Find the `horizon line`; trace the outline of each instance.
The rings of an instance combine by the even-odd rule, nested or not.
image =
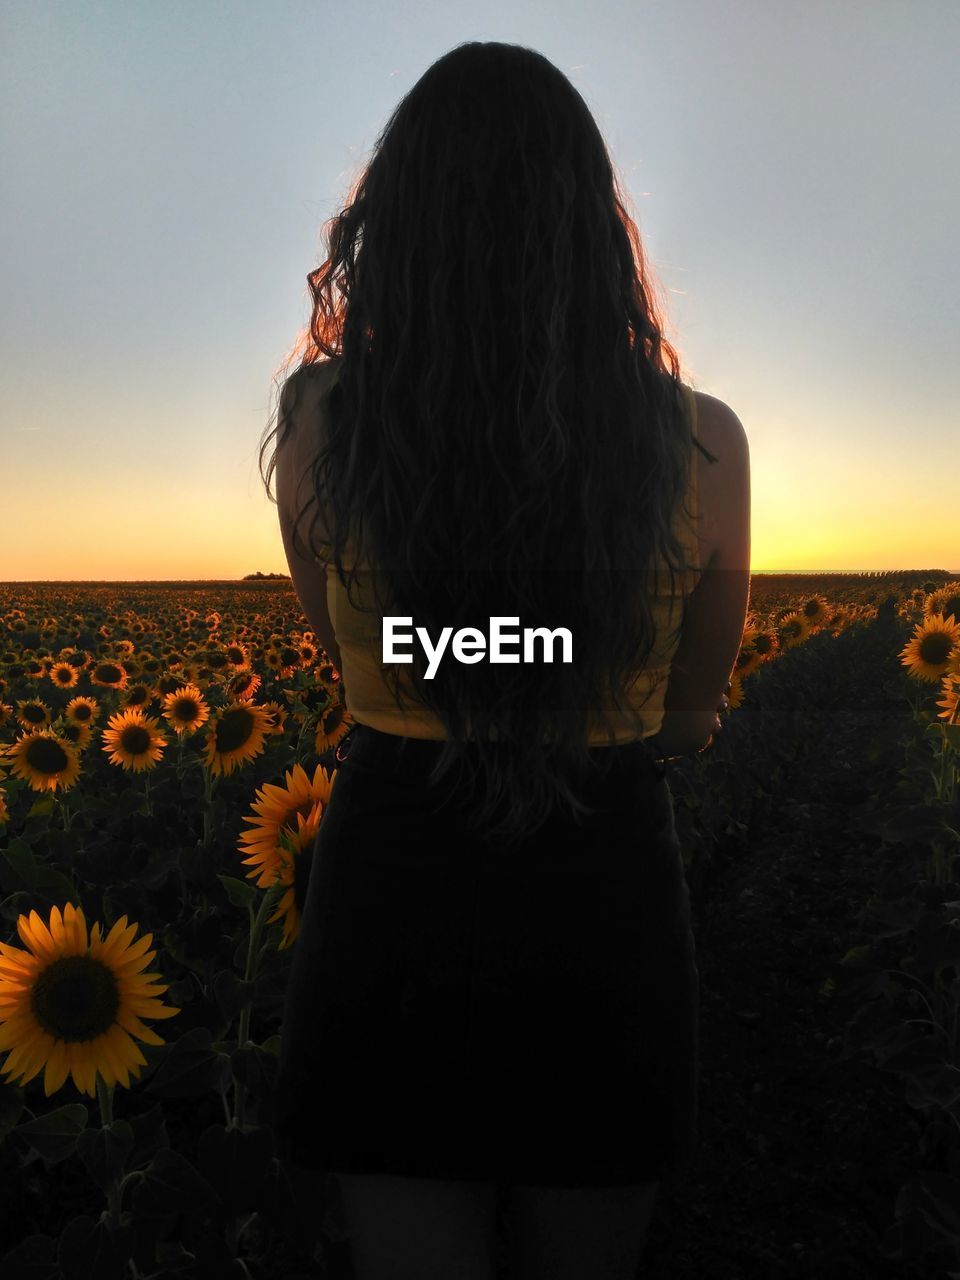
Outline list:
[[[0,580],[0,586],[57,585],[88,585],[99,584],[112,585],[131,584],[214,583],[232,583],[264,581],[292,581],[289,574],[275,573],[258,577],[254,575],[243,577],[179,578],[81,579],[20,579]],[[900,568],[851,568],[841,569],[750,569],[751,576],[788,574],[803,575],[855,574],[859,575],[876,574],[907,574],[924,573],[943,574],[960,577],[960,569]]]

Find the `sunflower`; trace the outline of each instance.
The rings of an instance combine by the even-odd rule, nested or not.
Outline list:
[[[328,750],[344,737],[354,722],[352,717],[342,702],[336,702],[321,712],[318,717],[315,731],[314,748],[318,755]]]
[[[317,802],[306,817],[300,812],[296,813],[297,830],[285,827],[279,832],[277,853],[279,869],[271,883],[279,883],[288,887],[279,902],[275,914],[268,919],[267,924],[283,919],[283,930],[278,950],[286,950],[298,937],[312,860],[312,854],[317,834],[325,809],[321,802]]]
[[[763,664],[763,659],[752,646],[744,645],[740,650],[735,662],[735,669],[742,678],[751,673]]]
[[[302,664],[307,667],[313,664],[318,656],[319,652],[316,646],[310,642],[302,639],[298,646],[298,650]]]
[[[128,687],[122,700],[121,705],[125,708],[134,708],[145,709],[152,702],[155,692],[150,686],[142,682],[137,682]]]
[[[250,663],[247,648],[239,643],[230,643],[225,646],[225,653],[229,662],[237,672],[249,669]]]
[[[0,700],[0,727],[5,723],[12,713],[12,707],[8,704],[4,703]]]
[[[339,686],[341,679],[341,675],[331,662],[325,662],[315,669],[315,678],[332,692]]]
[[[9,820],[9,812],[3,792],[0,789],[0,824],[6,824]]]
[[[236,768],[260,754],[264,749],[265,739],[271,733],[272,721],[269,713],[256,703],[234,700],[214,715],[209,724],[203,762],[215,774],[230,774]]]
[[[79,724],[85,724],[92,723],[96,718],[99,712],[99,705],[96,699],[91,697],[79,696],[71,700],[67,705],[64,712],[65,718]]]
[[[139,1019],[170,1018],[181,1010],[161,1004],[158,997],[169,988],[152,984],[161,975],[141,972],[157,954],[147,950],[154,935],[150,932],[131,945],[139,925],[127,925],[126,914],[117,921],[106,938],[101,939],[99,922],[91,927],[89,942],[83,910],[67,903],[62,916],[57,905],[52,907],[48,925],[35,910],[18,917],[17,929],[28,951],[0,942],[0,1050],[10,1050],[1,1072],[24,1085],[43,1069],[45,1097],[57,1092],[70,1074],[78,1090],[95,1098],[97,1073],[108,1087],[120,1082],[127,1089],[146,1061],[132,1037],[154,1045],[166,1043]]]
[[[300,650],[284,642],[277,650],[279,665],[278,671],[280,676],[285,679],[293,676],[296,670],[306,665],[301,656]]]
[[[167,742],[166,734],[159,728],[159,721],[153,717],[146,716],[137,707],[112,714],[102,734],[103,744],[102,749],[107,753],[111,763],[120,765],[126,770],[141,771],[154,768],[161,759]]]
[[[743,699],[743,679],[741,673],[735,671],[731,673],[730,680],[731,688],[728,697],[728,708],[733,709],[742,705]]]
[[[325,685],[316,684],[311,687],[304,688],[284,689],[283,696],[291,707],[297,704],[306,709],[293,712],[295,719],[301,721],[309,714],[317,714],[326,710],[330,705],[338,700],[338,695],[330,691]]]
[[[52,727],[60,738],[76,746],[81,752],[89,746],[93,731],[91,726],[87,724],[80,724],[73,721],[65,720],[61,715]]]
[[[67,662],[62,661],[53,665],[49,673],[50,678],[54,685],[63,688],[71,688],[79,682],[79,672]]]
[[[255,870],[246,874],[262,888],[268,888],[274,881],[275,873],[281,862],[279,843],[280,831],[285,828],[293,835],[296,816],[308,817],[318,803],[325,810],[336,773],[331,776],[323,765],[316,765],[312,781],[300,764],[296,763],[285,775],[285,786],[267,783],[257,790],[257,799],[252,806],[255,816],[244,816],[243,821],[251,824],[252,829],[240,833],[239,852],[247,855],[242,862]]]
[[[899,655],[903,665],[907,667],[910,677],[925,682],[936,682],[948,671],[960,645],[960,626],[951,615],[945,618],[943,614],[935,613],[926,616],[923,622],[915,625],[913,637],[909,640]]]
[[[821,596],[817,595],[807,599],[801,607],[800,611],[808,622],[813,626],[817,626],[825,622],[828,614],[828,608],[827,601]]]
[[[80,769],[78,752],[74,747],[51,731],[45,729],[24,735],[6,749],[5,760],[15,775],[28,781],[30,788],[35,791],[56,790],[66,790],[73,786],[79,775]]]
[[[238,674],[227,684],[227,693],[232,699],[241,700],[250,700],[257,692],[262,682],[260,676],[251,670],[240,670]]]
[[[22,727],[30,731],[36,730],[47,727],[51,722],[51,710],[41,699],[33,699],[29,700],[18,700],[16,717]]]
[[[125,669],[122,665],[108,660],[100,662],[89,672],[89,677],[92,684],[107,688],[122,689],[127,686],[127,674]]]
[[[943,697],[937,701],[936,705],[945,709],[937,713],[938,718],[946,719],[949,724],[957,722],[958,714],[958,703],[960,703],[960,674],[946,673],[943,678],[941,692]]]
[[[176,691],[165,694],[163,698],[163,714],[173,729],[179,734],[191,734],[197,731],[210,717],[210,708],[204,700],[201,691],[194,684],[181,685]]]
[[[273,700],[260,704],[263,710],[270,713],[273,718],[272,726],[270,731],[271,735],[278,736],[282,736],[285,732],[285,718],[288,712],[278,701]]]
[[[786,649],[795,647],[804,641],[810,633],[811,627],[809,622],[802,613],[795,611],[787,614],[779,623],[779,632],[781,648]]]
[[[927,617],[935,613],[941,613],[945,616],[952,616],[956,619],[960,619],[960,581],[951,581],[944,584],[930,593],[924,603],[924,612]]]

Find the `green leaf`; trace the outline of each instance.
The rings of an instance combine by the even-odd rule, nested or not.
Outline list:
[[[132,1168],[139,1168],[158,1151],[169,1147],[170,1143],[165,1124],[165,1118],[162,1103],[157,1102],[153,1107],[141,1114],[130,1118],[130,1124],[134,1138],[134,1145],[128,1162]]]
[[[24,1106],[24,1092],[22,1087],[5,1081],[0,1084],[0,1144],[13,1129],[23,1112]]]
[[[243,1084],[253,1093],[258,1096],[268,1096],[273,1087],[277,1076],[278,1064],[277,1058],[254,1044],[248,1044],[240,1048],[235,1049],[231,1055],[231,1062],[234,1079]]]
[[[47,790],[44,795],[37,799],[31,806],[27,814],[27,818],[45,814],[49,814],[53,812],[55,805],[55,798],[52,791]]]
[[[141,808],[143,801],[143,793],[140,787],[131,782],[129,790],[122,791],[117,795],[113,806],[116,815],[120,817],[128,817]]]
[[[87,1107],[82,1104],[68,1104],[16,1126],[11,1132],[21,1134],[34,1150],[49,1164],[58,1163],[76,1151],[77,1139],[87,1125],[89,1116]]]
[[[11,841],[3,851],[3,855],[12,869],[26,886],[31,889],[36,889],[41,866],[37,860],[29,843],[23,837],[17,837]]]
[[[134,1188],[131,1199],[134,1217],[162,1217],[181,1213],[188,1215],[191,1223],[215,1212],[219,1205],[219,1197],[208,1181],[197,1172],[187,1158],[173,1148],[166,1148],[155,1155]]]
[[[250,906],[256,909],[259,897],[259,891],[249,882],[218,873],[217,878],[223,884],[230,902],[234,905],[242,908]]]
[[[211,1033],[209,1027],[196,1027],[182,1035],[172,1046],[169,1052],[145,1087],[149,1092],[166,1097],[194,1097],[225,1088],[230,1076],[230,1064],[228,1056],[215,1052],[211,1043]]]
[[[124,1175],[127,1160],[134,1147],[134,1134],[131,1126],[126,1120],[116,1120],[106,1127],[86,1130],[77,1140],[77,1151],[93,1181],[105,1192]]]
[[[232,970],[222,970],[215,975],[213,982],[214,995],[221,1012],[227,1023],[231,1022],[245,1004],[249,1003],[255,992],[255,983],[241,981]]]
[[[64,1280],[89,1280],[90,1276],[102,1280],[123,1280],[127,1273],[126,1264],[132,1255],[136,1244],[136,1232],[134,1226],[128,1224],[112,1227],[103,1219],[95,1220],[87,1215],[80,1215],[71,1219],[61,1234],[58,1245],[58,1262]]]
[[[76,886],[71,878],[61,870],[51,866],[44,865],[39,867],[36,885],[36,889],[53,890],[58,895],[73,901],[78,895]]]

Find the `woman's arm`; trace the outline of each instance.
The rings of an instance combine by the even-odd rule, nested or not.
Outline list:
[[[315,497],[310,497],[310,504],[302,516],[296,543],[293,534],[294,520],[304,500],[304,489],[300,483],[307,474],[308,461],[303,446],[303,422],[309,420],[302,415],[308,410],[315,418],[319,411],[316,382],[309,386],[309,394],[303,395],[295,414],[293,408],[295,401],[289,382],[284,386],[280,402],[280,418],[289,424],[283,445],[278,445],[276,468],[276,494],[281,535],[293,586],[307,620],[337,671],[341,671],[341,657],[327,603],[327,572],[325,563],[307,557],[304,544],[305,532],[310,527],[311,507],[315,506]]]
[[[716,431],[718,463],[714,464],[710,498],[723,512],[718,541],[698,582],[687,599],[679,643],[673,660],[665,698],[663,723],[651,742],[661,758],[698,753],[707,745],[716,729],[716,710],[739,653],[749,601],[750,573],[750,482],[749,449],[745,431],[737,416],[724,403],[714,400],[712,430]]]

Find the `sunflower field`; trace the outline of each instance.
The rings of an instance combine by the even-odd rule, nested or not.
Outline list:
[[[336,782],[338,745],[351,726],[337,672],[305,623],[288,579],[209,584],[0,584],[0,1162],[5,1208],[0,1245],[4,1277],[343,1277],[352,1274],[337,1191],[278,1160],[271,1127],[285,985],[318,832]],[[644,1270],[648,1276],[927,1276],[932,1263],[960,1275],[960,735],[960,582],[939,571],[888,574],[756,575],[722,731],[697,756],[672,759],[667,767],[702,952],[705,1087],[704,1175],[656,1221]],[[809,1217],[792,1226],[763,1196],[779,1142],[795,1152],[787,1196]],[[833,1136],[808,1132],[821,1104],[804,1089],[829,1080]],[[895,1139],[897,1156],[882,1176],[858,1173],[866,1143],[878,1166]],[[722,1198],[734,1187],[760,1206],[740,1215]]]

